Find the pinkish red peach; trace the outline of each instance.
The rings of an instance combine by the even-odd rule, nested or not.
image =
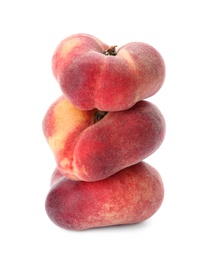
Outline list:
[[[103,111],[114,111],[125,110],[131,107],[137,102],[153,95],[160,89],[164,81],[165,75],[165,65],[163,59],[158,51],[148,44],[140,42],[131,42],[117,49],[113,46],[107,45],[92,35],[79,33],[68,37],[61,41],[55,51],[52,60],[52,67],[53,73],[60,86],[63,93],[70,102],[76,107],[83,110],[90,110],[96,108]]]
[[[133,107],[128,110],[104,113],[95,109],[87,111],[78,109],[71,104],[63,95],[51,105],[44,118],[43,123],[43,131],[48,143],[54,154],[57,166],[63,175],[73,180],[94,181],[104,179],[124,168],[137,163],[144,159],[156,151],[163,141],[165,133],[165,121],[159,109],[149,101],[139,101]]]
[[[162,180],[157,170],[152,167],[148,164],[144,162],[140,162],[140,163],[130,166],[103,180],[94,182],[74,181],[64,177],[60,178],[51,188],[46,198],[45,207],[49,218],[57,225],[63,228],[71,230],[82,230],[99,227],[106,226],[138,223],[147,219],[154,215],[161,205],[164,197],[164,189]]]

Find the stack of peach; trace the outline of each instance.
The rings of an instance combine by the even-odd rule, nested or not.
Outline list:
[[[109,46],[99,40],[95,37],[87,34],[75,34],[63,40],[55,50],[52,61],[53,74],[58,82],[62,92],[61,96],[50,106],[43,119],[43,132],[53,153],[57,166],[51,178],[51,188],[46,198],[45,207],[48,216],[55,224],[65,229],[80,230],[104,226],[139,223],[151,217],[161,206],[164,195],[164,189],[161,177],[157,170],[143,160],[149,156],[159,148],[165,136],[165,121],[159,109],[153,104],[145,99],[155,94],[163,84],[165,76],[165,64],[160,54],[150,45],[140,42],[132,42],[117,49],[117,46]]]

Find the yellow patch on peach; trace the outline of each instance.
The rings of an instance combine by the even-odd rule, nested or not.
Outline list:
[[[74,48],[77,46],[81,46],[82,42],[82,40],[78,38],[75,38],[71,39],[69,41],[65,41],[61,47],[60,52],[61,59],[62,58],[66,58],[67,54]]]
[[[75,172],[75,175],[78,176],[78,174],[81,174],[81,178],[83,178],[83,176],[88,176],[88,172],[86,171],[85,164],[84,166],[82,163],[81,168],[80,172],[76,164],[76,158],[77,157],[73,156],[72,165],[73,172]]]
[[[55,118],[54,125],[54,131],[52,135],[47,140],[52,150],[57,153],[58,152],[63,149],[64,149],[64,146],[67,136],[75,130],[77,126],[81,124],[81,122],[85,122],[85,116],[83,111],[79,110],[72,105],[69,101],[65,99],[61,99],[61,101],[54,107],[53,116],[54,120]]]
[[[135,66],[135,62],[134,60],[127,50],[123,49],[121,49],[118,54],[120,58],[121,57],[124,58],[128,63],[130,67],[130,68],[132,71],[136,71],[137,69],[136,64]]]
[[[122,217],[119,213],[119,208],[114,208],[117,206],[114,204],[108,203],[104,203],[106,204],[103,204],[101,211],[102,211],[102,214],[100,214],[100,219],[104,219],[104,220],[109,222],[109,223],[113,222],[114,224],[118,224],[120,220],[121,217],[122,219]],[[128,215],[128,212],[127,213]]]
[[[65,169],[70,166],[70,160],[68,158],[64,158],[64,159],[60,161],[60,167],[65,168]]]
[[[70,166],[70,160],[67,158],[65,158],[59,162],[58,168],[61,172],[62,174],[68,178],[70,178],[70,179],[78,181],[80,179],[75,175],[77,174],[73,174],[73,171]]]

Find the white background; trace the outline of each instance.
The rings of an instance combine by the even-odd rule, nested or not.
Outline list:
[[[92,0],[60,1],[8,1],[0,2],[0,118],[1,122],[0,133],[1,186],[0,191],[0,259],[8,260],[17,259],[94,259],[144,259],[148,260],[165,259],[213,259],[212,241],[213,227],[213,193],[212,182],[213,168],[212,164],[213,154],[212,98],[213,76],[213,30],[212,1],[181,0],[177,1],[162,0],[136,1],[96,1]],[[165,141],[156,153],[145,159],[161,173],[165,188],[165,197],[161,208],[152,218],[139,225],[102,228],[78,232],[64,230],[54,225],[47,216],[44,207],[45,198],[49,188],[50,177],[55,166],[53,156],[43,136],[41,125],[44,114],[50,105],[61,93],[51,71],[51,60],[54,49],[61,40],[69,35],[82,32],[92,34],[108,44],[120,46],[132,41],[143,41],[155,47],[163,55],[167,69],[167,74],[165,82],[161,90],[148,100],[157,105],[164,115],[167,123],[167,131]]]

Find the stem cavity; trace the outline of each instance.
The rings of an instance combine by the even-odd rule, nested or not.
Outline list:
[[[103,54],[106,55],[116,56],[117,52],[116,49],[117,45],[113,45],[115,46],[111,46],[109,49],[105,50]]]
[[[101,120],[108,112],[97,110],[94,115],[94,121],[95,123]]]

